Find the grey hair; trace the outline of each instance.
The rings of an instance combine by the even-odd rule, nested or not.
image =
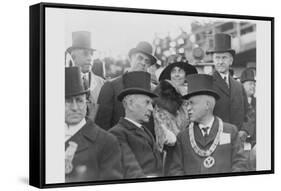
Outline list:
[[[124,97],[122,101],[122,103],[125,109],[126,107],[127,109],[128,102],[135,98],[135,95],[128,95]]]

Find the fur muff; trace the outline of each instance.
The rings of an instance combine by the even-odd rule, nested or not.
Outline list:
[[[181,94],[178,91],[171,83],[171,82],[167,80],[164,80],[160,82],[160,83],[156,88],[154,91],[154,93],[158,95],[160,97],[155,98],[154,101],[154,102],[157,106],[162,108],[170,112],[171,114],[176,115],[183,102]]]

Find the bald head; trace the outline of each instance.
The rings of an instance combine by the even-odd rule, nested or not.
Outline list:
[[[204,121],[210,117],[211,116],[213,116],[213,112],[215,105],[216,102],[214,97],[207,95],[195,95],[197,96],[193,96],[188,99],[188,105],[187,107],[189,116],[191,121],[195,121],[200,123]]]

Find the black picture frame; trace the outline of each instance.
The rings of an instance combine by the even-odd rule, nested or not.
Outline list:
[[[159,181],[185,179],[217,177],[238,176],[250,175],[269,174],[274,173],[274,92],[274,18],[270,17],[224,14],[202,13],[176,11],[143,9],[112,7],[85,5],[64,4],[50,3],[41,3],[31,6],[29,11],[30,15],[30,31],[29,35],[30,41],[30,100],[30,129],[29,133],[30,137],[29,142],[29,175],[30,185],[41,188],[67,187],[72,186],[96,185],[138,182]],[[167,177],[143,179],[132,179],[108,181],[82,182],[46,184],[45,178],[46,168],[45,134],[46,126],[45,112],[46,107],[45,102],[46,89],[45,86],[46,80],[45,76],[46,72],[45,68],[46,64],[45,49],[46,42],[45,33],[46,29],[45,22],[46,17],[45,10],[47,8],[61,8],[68,9],[91,10],[95,10],[134,13],[146,13],[162,15],[176,15],[214,18],[241,19],[263,21],[269,21],[271,24],[271,88],[271,170],[265,170],[234,173],[212,174]]]

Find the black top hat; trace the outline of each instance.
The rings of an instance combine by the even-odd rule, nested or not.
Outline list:
[[[214,53],[218,53],[229,52],[232,54],[233,57],[235,54],[235,50],[231,48],[231,36],[227,34],[223,33],[216,33],[214,37],[214,48],[205,52],[208,54]]]
[[[79,67],[66,67],[65,70],[65,97],[77,96],[78,95],[85,94],[89,92],[89,90],[85,90],[83,84],[81,76],[81,72]]]
[[[218,94],[213,88],[213,77],[209,75],[205,74],[194,74],[187,76],[188,90],[188,94],[185,95],[181,98],[186,99],[188,99],[193,96],[198,95],[208,95],[213,96],[216,100],[219,99],[219,95]]]
[[[140,41],[136,47],[131,49],[129,52],[129,57],[131,57],[131,55],[135,53],[140,52],[146,55],[151,59],[153,65],[154,64],[158,61],[157,60],[153,55],[153,49],[150,43],[143,41],[141,43]]]
[[[91,33],[87,31],[77,31],[72,33],[72,46],[67,49],[68,52],[70,52],[75,49],[86,49],[94,51],[95,49],[94,50],[91,46]]]
[[[119,101],[122,101],[125,96],[132,94],[141,94],[146,95],[153,98],[153,97],[157,97],[157,95],[151,92],[151,77],[149,73],[148,72],[138,71],[134,71],[132,72],[128,72],[123,75],[123,79],[124,89],[117,97]]]
[[[192,74],[196,74],[198,73],[195,67],[189,64],[187,63],[189,62],[174,62],[176,63],[172,63],[167,66],[161,73],[159,77],[159,81],[166,80],[164,79],[169,79],[169,81],[171,76],[171,72],[174,67],[178,67],[184,70],[186,74],[186,76]]]
[[[246,82],[247,81],[256,81],[255,78],[255,73],[254,68],[248,68],[244,70],[241,75],[240,80],[242,83]]]

